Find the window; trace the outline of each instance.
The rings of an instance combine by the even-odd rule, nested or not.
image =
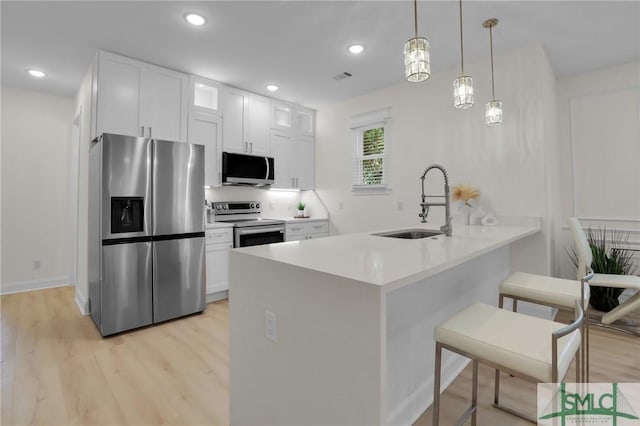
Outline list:
[[[371,112],[352,117],[352,128],[355,134],[354,172],[352,186],[352,190],[370,193],[375,192],[388,193],[388,136],[386,121],[389,117],[389,108]]]

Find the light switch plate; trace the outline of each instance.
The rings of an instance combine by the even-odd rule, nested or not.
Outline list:
[[[277,317],[275,313],[267,310],[265,312],[265,337],[269,340],[274,341],[272,342],[277,342]]]

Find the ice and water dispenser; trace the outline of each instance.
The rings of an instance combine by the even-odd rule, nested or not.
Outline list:
[[[111,197],[111,234],[121,233],[142,232],[144,225],[144,197]]]

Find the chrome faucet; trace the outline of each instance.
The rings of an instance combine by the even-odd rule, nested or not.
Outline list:
[[[445,224],[439,228],[447,236],[452,236],[452,228],[451,223],[452,219],[450,211],[450,193],[447,173],[443,166],[436,164],[428,166],[421,177],[422,187],[421,203],[420,204],[422,212],[418,216],[422,218],[422,223],[426,223],[429,210],[430,207],[435,206],[445,206]],[[437,169],[442,172],[444,179],[444,195],[425,195],[424,184],[425,178],[428,172],[433,169]],[[438,203],[431,203],[426,201],[426,197],[435,198],[433,197],[444,198],[444,202]]]

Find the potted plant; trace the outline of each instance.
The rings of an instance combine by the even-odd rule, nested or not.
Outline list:
[[[297,216],[302,217],[304,217],[304,210],[306,206],[305,203],[301,202],[299,202],[297,206]]]
[[[595,273],[610,274],[629,275],[634,272],[633,259],[633,251],[622,248],[627,244],[629,237],[629,232],[613,229],[602,228],[596,229],[589,227],[586,231],[586,236],[592,252],[592,262],[591,267]],[[612,287],[590,286],[590,304],[596,309],[607,313],[619,305],[618,297],[623,293],[624,289]],[[574,246],[571,251],[568,253],[574,265],[578,267],[578,256]]]

